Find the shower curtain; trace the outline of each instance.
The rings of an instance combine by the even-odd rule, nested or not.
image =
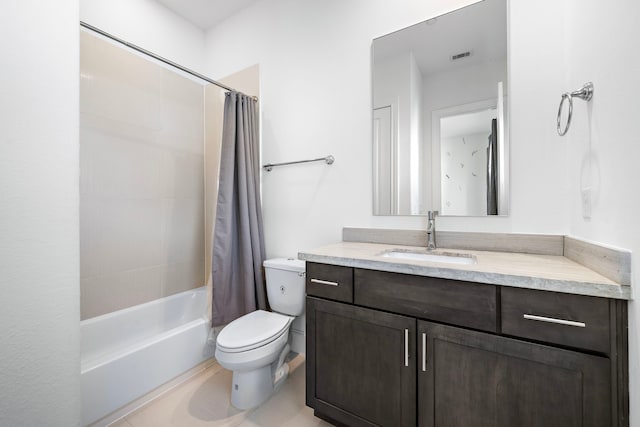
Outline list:
[[[498,215],[497,186],[497,167],[498,163],[497,154],[497,120],[492,118],[491,129],[491,133],[489,137],[487,152],[487,215]]]
[[[213,242],[212,269],[213,294],[212,309],[212,326],[223,325],[251,311],[267,308],[266,293],[262,265],[265,255],[262,217],[260,199],[260,176],[258,130],[257,101],[253,98],[237,92],[228,92],[225,98],[222,145],[221,149],[219,186]]]

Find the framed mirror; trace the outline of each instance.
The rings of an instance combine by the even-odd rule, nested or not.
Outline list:
[[[425,215],[430,210],[437,210],[441,215],[464,216],[508,215],[509,201],[509,159],[507,100],[507,0],[484,0],[441,16],[436,17],[373,40],[372,48],[373,172],[373,215]]]

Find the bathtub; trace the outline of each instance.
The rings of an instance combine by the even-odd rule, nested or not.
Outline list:
[[[81,378],[82,400],[82,424],[87,425],[95,422],[201,363],[213,355],[213,349],[207,345],[209,325],[205,316],[206,302],[206,291],[203,287],[97,317],[81,321]]]

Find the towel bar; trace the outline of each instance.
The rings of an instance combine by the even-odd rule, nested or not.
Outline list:
[[[263,168],[267,171],[271,171],[274,167],[288,165],[303,163],[313,162],[320,161],[325,161],[329,165],[334,164],[335,158],[331,155],[315,159],[295,161],[279,163],[271,164],[272,163],[263,165]]]

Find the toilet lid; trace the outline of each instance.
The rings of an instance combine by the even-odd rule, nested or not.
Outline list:
[[[231,352],[238,352],[253,349],[265,345],[279,337],[286,332],[294,318],[277,313],[260,310],[256,310],[237,319],[225,326],[219,334],[216,341],[217,346]]]

